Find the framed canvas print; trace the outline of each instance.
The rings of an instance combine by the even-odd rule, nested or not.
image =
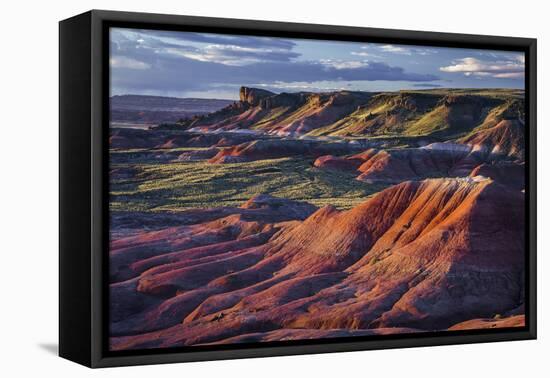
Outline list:
[[[60,22],[60,356],[91,367],[158,363],[529,339],[536,338],[535,203],[536,41],[532,39],[100,11],[92,11]]]

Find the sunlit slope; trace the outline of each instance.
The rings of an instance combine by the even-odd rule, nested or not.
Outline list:
[[[262,89],[242,87],[240,91],[240,100],[229,106],[216,112],[184,121],[181,125],[187,128],[198,128],[206,131],[243,129],[256,130],[279,135],[333,136],[359,138],[364,137],[417,137],[422,136],[442,139],[461,138],[474,130],[511,117],[524,119],[523,91],[507,89],[444,89],[420,91],[370,92],[341,91],[320,93],[304,92],[276,94]]]

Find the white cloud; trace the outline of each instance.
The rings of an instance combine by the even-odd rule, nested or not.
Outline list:
[[[274,61],[288,61],[300,55],[297,53],[282,49],[244,47],[235,45],[210,44],[202,48],[190,48],[183,49],[170,47],[163,50],[169,54],[182,56],[187,58],[204,62],[213,62],[231,66],[242,66],[254,63]]]
[[[388,44],[389,45],[383,45],[379,48],[385,52],[395,53],[407,55],[411,55],[411,51],[405,47]]]
[[[521,63],[525,64],[525,55],[523,54],[521,54],[516,56],[516,60]]]
[[[497,78],[512,78],[510,79],[522,78],[524,77],[524,73],[522,72],[509,72],[507,73],[503,73],[495,74],[494,77]]]
[[[349,90],[351,86],[350,82],[345,85],[335,86],[338,82],[325,81],[315,82],[317,83],[297,82],[289,83],[278,81],[271,83],[254,83],[249,86],[263,88],[274,91],[312,91],[316,92]]]
[[[423,55],[421,56],[429,55],[437,53],[437,50],[428,48],[417,47],[409,46],[404,46],[387,44],[379,46],[379,49],[384,52],[396,54],[407,55]]]
[[[365,58],[369,58],[374,59],[381,60],[385,59],[380,55],[376,54],[371,53],[373,52],[361,51],[353,51],[349,53],[352,55],[357,56]]]
[[[110,58],[110,66],[114,68],[123,68],[139,70],[145,70],[151,67],[149,64],[130,58],[122,56],[117,56],[119,57],[114,57]]]
[[[355,52],[351,52],[351,55],[367,57],[371,57],[372,55],[370,53],[366,52],[357,52],[353,51]]]
[[[523,55],[521,55],[509,60],[492,61],[485,61],[470,57],[463,58],[452,62],[452,64],[448,66],[440,67],[440,71],[451,73],[462,73],[466,76],[488,76],[496,78],[522,78],[524,75],[524,59]]]
[[[331,59],[322,59],[324,60],[320,60],[320,63],[326,66],[334,68],[338,70],[345,69],[354,69],[368,67],[369,63],[365,60],[361,61],[351,61]]]

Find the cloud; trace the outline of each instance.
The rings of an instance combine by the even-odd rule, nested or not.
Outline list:
[[[189,58],[201,61],[215,62],[228,65],[247,65],[255,62],[270,61],[288,61],[301,55],[291,51],[263,49],[258,49],[233,45],[209,45],[201,49],[196,49],[192,51],[184,51],[179,53]]]
[[[294,44],[287,40],[275,41],[269,38],[230,36],[224,36],[162,31],[147,34],[131,30],[123,31],[115,29],[111,34],[111,71],[112,89],[117,93],[155,93],[206,91],[221,85],[237,86],[261,83],[274,86],[286,85],[292,90],[291,84],[309,85],[320,82],[389,81],[427,82],[440,79],[435,75],[409,72],[401,67],[371,60],[347,59],[304,60],[298,52],[292,50]],[[142,73],[147,68],[147,75]]]
[[[442,87],[442,85],[433,83],[416,83],[412,85],[413,87],[422,88],[437,88]]]
[[[349,81],[376,81],[380,80],[395,81],[430,81],[439,79],[435,75],[411,73],[407,72],[401,67],[391,66],[385,63],[375,62],[365,62],[330,60],[324,60],[319,62],[313,61],[297,61],[289,63],[260,63],[251,65],[241,68],[243,78],[249,75],[264,81],[276,81],[289,82],[302,81],[306,82],[325,81],[336,81],[340,80]],[[231,80],[230,77],[225,80]]]
[[[524,65],[525,63],[525,56],[524,54],[520,54],[516,56],[515,55],[515,60],[516,60]]]
[[[451,65],[442,67],[440,67],[440,71],[450,73],[462,73],[467,76],[490,77],[497,78],[514,79],[523,78],[525,70],[524,55],[519,55],[507,60],[500,60],[490,61],[482,60],[472,57],[467,57],[453,61]]]
[[[283,62],[259,62],[246,65],[228,65],[210,61],[201,61],[181,56],[166,56],[160,61],[155,61],[156,56],[150,56],[144,61],[151,66],[146,75],[141,75],[138,71],[119,66],[112,67],[112,84],[119,94],[122,91],[135,93],[144,90],[162,92],[174,91],[185,92],[195,90],[207,90],[213,86],[220,84],[249,85],[260,83],[270,84],[279,83],[293,83],[297,82],[310,83],[322,81],[374,81],[378,80],[424,82],[439,79],[435,75],[406,72],[403,68],[376,62],[360,63],[337,61],[326,62],[305,61]],[[146,57],[141,56],[142,61]]]
[[[361,51],[362,52],[357,52],[353,51],[352,53],[351,51],[351,55],[353,55],[367,57],[371,56],[371,54],[370,53]]]
[[[524,72],[508,72],[504,73],[500,73],[494,74],[493,78],[494,77],[496,78],[515,79],[519,79],[524,77]]]
[[[254,37],[224,36],[191,33],[156,31],[151,31],[147,34],[140,32],[124,32],[115,30],[111,34],[111,51],[130,54],[146,53],[147,49],[158,57],[169,55],[184,57],[201,61],[214,62],[229,65],[244,65],[264,61],[289,61],[301,55],[291,50],[295,46],[293,42],[285,40],[275,40],[267,37],[265,42],[262,38]],[[190,45],[189,42],[201,42],[200,45]]]
[[[291,50],[296,44],[295,42],[282,38],[261,37],[249,36],[226,35],[218,34],[170,31],[143,30],[136,30],[136,33],[159,39],[167,39],[176,42],[191,42],[213,44],[227,44],[244,47],[279,49]]]
[[[411,47],[407,46],[395,45],[387,44],[379,46],[378,48],[384,52],[396,54],[409,55],[417,54],[420,55],[428,55],[432,54],[437,53],[437,50],[428,48]]]
[[[350,55],[359,56],[365,58],[377,59],[379,60],[383,59],[383,57],[377,54],[373,54],[372,52],[362,51],[353,51],[349,53],[352,54]],[[366,47],[361,47],[364,48]]]
[[[379,47],[381,48],[380,49],[385,52],[396,53],[400,54],[411,55],[411,51],[408,49],[401,46],[391,45],[383,45]]]
[[[110,58],[110,66],[114,68],[124,68],[134,70],[142,70],[149,69],[151,66],[147,63],[123,56],[116,56]]]
[[[323,59],[319,61],[319,62],[329,68],[333,68],[338,70],[347,69],[352,69],[368,67],[369,63],[366,61],[352,61],[337,59]]]
[[[254,83],[249,86],[259,88],[263,88],[272,91],[302,91],[323,92],[344,90],[348,90],[351,85],[350,82],[344,85],[334,86],[332,82],[311,84],[309,83],[302,83],[298,82],[292,83],[277,82],[268,84],[264,83]],[[229,87],[236,91],[239,86],[233,86]]]

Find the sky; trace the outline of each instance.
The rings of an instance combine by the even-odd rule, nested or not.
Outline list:
[[[110,34],[111,95],[132,94],[185,97],[229,99],[238,99],[238,91],[241,86],[258,87],[278,92],[354,90],[363,91],[390,91],[407,89],[458,88],[513,88],[524,89],[524,53],[515,52],[351,42],[329,41],[166,31],[112,28]]]

